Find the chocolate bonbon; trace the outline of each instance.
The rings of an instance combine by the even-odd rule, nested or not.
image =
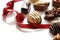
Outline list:
[[[47,9],[49,5],[49,2],[36,2],[34,5],[34,9],[39,11],[43,11]]]
[[[56,22],[58,23],[52,23],[49,29],[50,33],[54,35],[57,35],[59,33],[60,35],[60,22]]]
[[[33,12],[33,13],[28,15],[28,22],[31,23],[41,23],[42,20],[40,14],[37,12]]]

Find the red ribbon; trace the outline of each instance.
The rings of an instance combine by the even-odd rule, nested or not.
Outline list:
[[[24,28],[34,29],[45,28],[49,28],[50,24],[22,24],[22,22],[23,22],[25,17],[23,13],[20,13],[16,11],[15,10],[16,14],[17,14],[15,20],[16,18],[16,22],[19,27]],[[18,0],[13,1],[15,0],[11,1],[7,3],[7,7],[3,9],[3,19],[7,20],[6,19],[6,18],[9,12],[13,11],[14,3]]]
[[[11,0],[15,2],[21,1],[23,0]]]

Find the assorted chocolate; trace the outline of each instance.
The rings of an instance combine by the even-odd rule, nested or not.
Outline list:
[[[28,14],[30,12],[30,2],[29,3],[24,3],[23,7],[21,8],[21,13],[18,14],[19,17],[18,17],[18,19],[16,19],[17,23],[19,26],[22,26],[22,28],[28,28],[32,26],[32,28],[41,28],[41,26],[44,28],[44,27],[46,27],[46,25],[39,25],[39,24],[41,24],[42,21],[42,19],[39,13],[38,12],[33,12],[33,13],[28,15],[27,19],[29,23],[33,23],[34,25],[30,24],[27,26],[27,25],[21,24],[19,22],[22,22],[23,19],[25,18],[23,14]],[[37,10],[37,11],[45,11],[45,16],[44,19],[49,20],[49,21],[55,19],[55,18],[60,17],[60,0],[54,0],[52,1],[52,4],[55,8],[53,8],[53,10],[48,10],[48,11],[45,11],[48,7],[49,6],[49,2],[36,2],[40,0],[31,0],[32,3],[36,3],[33,5],[35,10]],[[57,23],[53,23],[51,25],[49,24],[49,30],[51,34],[56,35],[54,36],[53,40],[60,40],[60,22],[57,22]],[[7,8],[4,8],[3,12],[5,13],[2,15],[7,16],[7,13],[9,12],[7,9],[13,9],[14,3],[13,1],[8,2],[7,5],[8,7]],[[23,13],[23,14],[20,14]],[[24,5],[26,5],[24,6]],[[7,11],[5,12],[5,11]],[[21,17],[23,17],[21,18]],[[18,22],[18,21],[20,21]],[[17,17],[17,16],[16,17]],[[19,18],[20,17],[20,18]],[[19,19],[19,20],[18,20]],[[21,19],[21,20],[20,19]],[[35,24],[36,24],[36,25]],[[38,24],[38,25],[37,24]],[[23,25],[23,26],[22,26]]]
[[[36,2],[34,5],[34,9],[38,11],[43,11],[47,9],[49,5],[49,2]]]
[[[50,33],[54,35],[57,35],[59,33],[60,35],[60,22],[55,23],[51,24],[50,28],[49,29]]]
[[[59,7],[60,7],[60,1],[59,0],[53,0],[53,3],[52,4],[54,7],[52,10],[46,10],[47,9],[50,3],[49,2],[41,2],[39,1],[39,2],[37,2],[38,0],[30,0],[32,3],[35,3],[33,6],[35,10],[37,10],[37,11],[45,11],[45,17],[44,18],[46,20],[50,21],[50,20],[54,20],[55,18],[60,17],[60,8]],[[60,22],[54,23],[50,25],[49,30],[51,34],[56,35],[56,36],[55,35],[53,40],[60,40]],[[33,24],[41,24],[42,21],[42,19],[40,15],[38,12],[34,12],[28,15],[27,19],[28,23],[31,23],[32,24],[33,23]],[[27,3],[27,4],[24,3],[25,4],[25,6],[23,5],[24,7],[21,8],[21,13],[23,13],[23,14],[28,14],[31,8],[30,8],[30,3]],[[45,10],[46,10],[46,11]]]
[[[59,8],[60,6],[60,0],[52,0],[52,5],[57,8]]]
[[[60,40],[60,34],[58,34],[54,36],[53,40]]]
[[[51,10],[45,11],[45,15],[44,19],[49,21],[55,19],[56,17],[60,17],[60,8],[53,8],[53,10]]]
[[[27,19],[29,23],[41,23],[42,20],[40,14],[38,12],[34,12],[31,14],[29,14]]]

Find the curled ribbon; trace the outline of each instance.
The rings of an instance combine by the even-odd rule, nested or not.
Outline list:
[[[44,28],[49,28],[50,24],[22,24],[22,22],[23,22],[25,17],[23,13],[18,13],[20,12],[15,11],[17,15],[16,14],[15,20],[16,18],[16,23],[19,27],[24,28],[33,29],[37,29],[41,28],[46,29]],[[18,1],[18,0],[13,1],[15,0],[13,0],[7,3],[7,8],[6,6],[3,10],[3,19],[7,20],[6,19],[6,18],[9,12],[14,11],[13,9],[14,5],[14,3]]]

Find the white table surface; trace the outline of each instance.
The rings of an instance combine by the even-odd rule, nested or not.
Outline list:
[[[15,23],[8,24],[9,22],[14,21],[15,18],[13,18],[17,15],[12,14],[15,16],[12,16],[8,18],[7,17],[7,22],[5,23],[2,19],[2,15],[3,11],[2,11],[5,6],[6,8],[6,3],[10,1],[11,0],[0,0],[0,40],[52,40],[52,37],[49,32],[49,29],[44,29],[39,31],[33,32],[23,32],[20,30],[18,30],[15,24]],[[15,5],[14,9],[20,12],[20,7],[22,6],[23,2],[18,2],[16,3],[15,4]],[[52,0],[44,0],[42,1],[46,1],[50,2],[50,4],[49,9],[53,9],[52,8],[51,4]],[[44,23],[48,23],[42,18],[43,21],[42,24]],[[41,11],[42,17],[44,17],[44,13],[43,15]],[[24,23],[26,23],[25,20]],[[20,3],[22,4],[19,4]],[[11,21],[11,19],[12,19],[12,20]]]

